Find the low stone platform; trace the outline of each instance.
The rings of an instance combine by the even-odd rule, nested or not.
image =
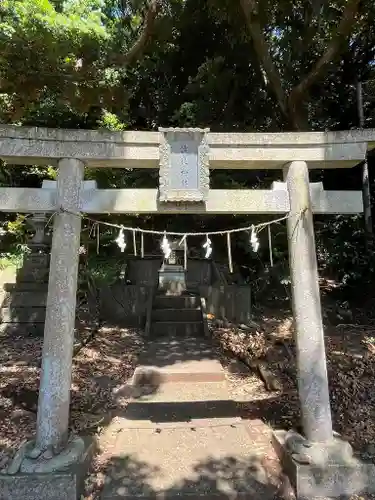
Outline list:
[[[48,285],[49,267],[50,255],[36,252],[27,255],[24,260],[22,267],[15,272],[6,274],[2,277],[10,282],[3,281],[3,289],[1,290],[0,317],[0,336],[43,336],[46,311],[46,305]]]
[[[132,398],[131,387],[127,387],[124,392],[120,390],[118,396],[126,395],[131,397],[126,410],[123,415],[118,415],[116,420],[119,430],[130,428],[143,429],[156,428],[161,429],[186,427],[187,428],[237,424],[243,422],[238,415],[236,402],[229,398],[225,382],[215,383],[188,383],[167,383],[155,388],[149,388],[141,394],[136,387]]]
[[[111,458],[105,486],[102,495],[102,500],[113,500],[117,498],[184,498],[195,499],[201,496],[211,498],[250,498],[269,499],[274,498],[277,493],[277,487],[269,483],[267,473],[262,464],[262,457],[256,455],[252,449],[245,425],[239,423],[228,425],[208,425],[204,427],[184,427],[164,429],[123,429],[118,435],[116,447],[122,453]]]
[[[130,399],[125,411],[113,416],[112,421],[102,434],[100,445],[106,452],[106,471],[101,500],[173,498],[194,500],[199,497],[218,499],[271,499],[282,498],[279,475],[269,465],[270,435],[262,435],[263,448],[254,439],[254,423],[240,419],[236,403],[231,398],[226,384],[224,371],[208,342],[195,338],[165,339],[151,342],[141,357],[142,366],[136,372],[131,383],[117,390],[116,397]],[[142,376],[148,369],[155,370],[160,374],[184,374],[183,382],[173,377],[157,378]],[[214,374],[218,381],[207,380],[207,374]]]
[[[23,446],[18,452],[9,468],[7,474],[0,474],[0,500],[79,500],[84,487],[84,482],[94,454],[97,450],[96,441],[90,438],[76,438],[68,446],[64,453],[49,460],[43,459],[33,460],[25,456],[25,451],[32,443]]]
[[[133,385],[157,385],[167,382],[219,382],[225,380],[225,375],[222,367],[213,352],[209,342],[202,338],[190,337],[168,337],[170,336],[152,340],[149,344],[147,350],[139,357],[139,364],[134,373],[133,380]]]

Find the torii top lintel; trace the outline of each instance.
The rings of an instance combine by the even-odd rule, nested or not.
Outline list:
[[[310,168],[340,168],[351,167],[364,160],[367,150],[375,148],[375,129],[330,132],[270,133],[207,133],[207,144],[209,148],[209,168],[254,169],[281,169],[287,162],[299,160],[306,161]],[[150,168],[159,168],[161,132],[128,131],[120,132],[85,130],[71,130],[0,125],[0,156],[10,164],[29,164],[52,165],[62,158],[76,158],[82,160],[89,167]]]

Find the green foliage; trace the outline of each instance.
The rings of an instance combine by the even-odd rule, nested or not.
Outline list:
[[[23,236],[24,232],[25,220],[25,216],[23,215],[18,215],[15,220],[11,221],[8,222],[7,227],[8,232],[13,235],[17,238],[21,239]]]
[[[375,277],[375,259],[372,252],[366,252],[363,228],[363,220],[361,215],[351,216],[336,216],[330,220],[326,218],[317,232],[317,239],[318,255],[321,267],[327,275],[334,276],[341,285],[349,289],[360,286],[365,294]]]
[[[29,250],[27,246],[23,244],[16,244],[12,252],[6,252],[0,253],[0,270],[10,267],[14,267],[14,268],[18,269],[22,267],[25,255],[29,253]]]
[[[73,0],[58,2],[46,0],[5,0],[0,7],[1,20],[0,27],[0,68],[3,116],[14,121],[23,117],[39,108],[41,102],[52,99],[59,107],[69,107],[71,112],[84,113],[94,106],[100,106],[104,103],[111,105],[115,98],[118,105],[125,100],[125,94],[122,82],[122,69],[111,62],[112,51],[121,51],[132,43],[134,36],[134,27],[124,25],[123,20],[108,9],[106,13],[107,2],[99,0]]]
[[[203,126],[215,131],[282,131],[290,128],[290,110],[283,112],[271,82],[263,68],[241,6],[246,0],[160,0],[161,9],[147,45],[139,58],[130,65],[126,63],[126,55],[141,33],[148,4],[147,0],[3,0],[0,4],[0,120],[24,125],[69,128],[103,129],[113,131],[136,130],[156,130],[158,126]],[[258,19],[286,100],[294,87],[305,78],[328,47],[347,2],[336,0],[330,2],[274,1],[258,1]],[[375,3],[369,0],[364,0],[350,34],[349,43],[344,40],[323,73],[305,93],[299,111],[311,130],[349,129],[358,125],[354,84],[359,79],[368,79],[375,75],[373,67],[375,52]],[[364,248],[362,219],[333,217],[317,225],[317,240],[321,268],[349,286],[361,280],[372,281],[374,265]],[[196,217],[187,215],[168,217],[143,216],[138,218],[111,216],[112,221],[152,228],[220,229],[251,223],[247,217]],[[158,187],[158,172],[149,170],[91,169],[86,171],[86,178],[95,179],[101,188],[132,187]],[[211,173],[211,187],[216,188],[268,188],[273,180],[280,180],[280,171],[231,171],[219,170]],[[14,167],[0,163],[0,185],[38,187],[44,178],[56,179],[55,167]],[[112,232],[103,228],[101,236],[103,257],[89,257],[87,271],[94,280],[114,280],[120,271],[117,259],[111,257]],[[262,240],[260,256],[251,254],[244,236],[233,239],[233,252],[236,263],[251,268],[252,276],[266,276],[268,257],[267,239]],[[313,172],[329,189],[360,188],[360,172],[347,170],[341,176],[331,172]],[[284,263],[287,255],[285,230],[280,225],[273,235],[274,254],[279,276],[267,275],[266,280],[286,279]],[[1,226],[7,229],[7,246],[25,242],[25,219],[2,213]],[[364,86],[366,126],[374,126],[375,116],[374,85],[368,84]],[[226,247],[218,241],[215,245],[215,257],[225,259]]]
[[[89,276],[97,286],[104,284],[110,284],[116,281],[120,275],[123,268],[123,263],[116,258],[112,257],[112,258],[107,255],[101,256],[93,255],[88,258],[84,272],[85,276]]]
[[[126,125],[120,121],[119,117],[116,114],[108,112],[107,110],[103,110],[102,116],[100,120],[98,120],[98,127],[101,128],[113,131],[121,131],[126,129]]]

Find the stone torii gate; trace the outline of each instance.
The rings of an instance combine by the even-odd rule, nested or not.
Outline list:
[[[68,441],[68,434],[73,338],[81,219],[76,213],[130,213],[283,214],[291,214],[287,220],[297,351],[298,385],[305,437],[276,434],[275,440],[283,451],[286,462],[295,471],[299,471],[302,463],[311,468],[325,456],[325,463],[341,465],[336,453],[347,456],[349,448],[333,435],[313,225],[313,214],[349,214],[362,212],[362,194],[358,191],[325,191],[321,184],[309,184],[309,168],[349,168],[363,161],[368,150],[375,147],[375,130],[337,132],[291,133],[264,134],[260,133],[213,133],[199,129],[162,129],[158,132],[113,132],[18,127],[2,125],[0,129],[0,157],[10,164],[53,165],[58,167],[57,189],[0,188],[0,211],[26,213],[55,213],[51,256],[37,421],[36,441],[27,444],[15,471],[27,474],[60,470],[81,460],[85,453],[85,443],[79,438]],[[85,168],[160,168],[160,189],[81,189]],[[284,171],[284,183],[274,183],[271,190],[210,190],[209,185],[209,169],[279,169]]]

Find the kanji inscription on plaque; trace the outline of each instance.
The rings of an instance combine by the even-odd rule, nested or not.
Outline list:
[[[207,200],[209,185],[209,150],[206,139],[207,129],[190,129],[161,128],[159,131],[161,135],[160,150],[160,201],[167,202],[203,202]]]

